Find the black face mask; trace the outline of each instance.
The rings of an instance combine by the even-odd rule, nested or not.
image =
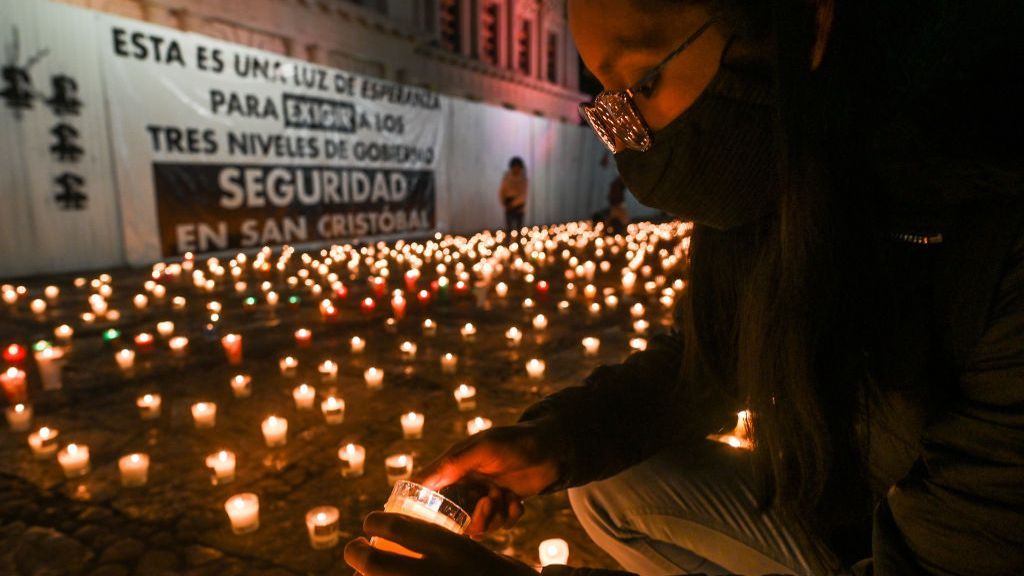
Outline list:
[[[777,189],[773,136],[772,93],[769,79],[722,65],[705,90],[685,112],[655,134],[652,148],[646,152],[625,150],[614,155],[618,170],[632,193],[644,204],[694,222],[722,230],[733,228],[761,218],[774,210],[778,194]]]

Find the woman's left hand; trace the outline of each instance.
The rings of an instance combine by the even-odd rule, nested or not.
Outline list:
[[[384,538],[423,555],[419,560],[372,548],[366,538],[359,538],[350,542],[345,548],[344,556],[347,563],[364,576],[420,576],[424,575],[451,576],[538,576],[537,572],[525,564],[511,558],[497,554],[471,539],[451,532],[444,528],[402,515],[374,511],[364,519],[364,530],[368,536]]]

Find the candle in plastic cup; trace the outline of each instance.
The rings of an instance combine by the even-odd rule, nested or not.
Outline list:
[[[230,519],[232,530],[236,535],[246,534],[256,531],[259,527],[259,500],[257,495],[253,493],[241,493],[230,497],[225,503],[225,510]]]
[[[457,534],[463,534],[470,523],[471,517],[458,505],[441,494],[418,484],[407,481],[399,481],[395,485],[384,508],[384,512],[403,514],[447,529]],[[373,537],[370,544],[377,549],[415,558],[421,558],[421,555],[386,539]]]
[[[306,515],[306,523],[312,549],[325,549],[335,547],[339,540],[339,510],[332,506],[319,506],[308,511]]]

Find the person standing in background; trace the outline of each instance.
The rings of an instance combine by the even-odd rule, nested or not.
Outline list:
[[[522,228],[524,221],[524,214],[527,197],[528,180],[526,175],[524,162],[519,156],[510,158],[508,171],[503,176],[499,192],[499,198],[505,210],[506,222],[506,227],[509,231]]]

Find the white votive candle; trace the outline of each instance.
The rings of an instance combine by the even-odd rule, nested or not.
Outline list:
[[[63,324],[54,329],[54,333],[55,337],[62,342],[67,343],[73,337],[74,331],[72,327],[66,324]]]
[[[321,402],[321,410],[328,425],[337,425],[343,423],[345,414],[345,404],[344,400],[333,396],[329,396]]]
[[[209,455],[205,459],[205,466],[211,470],[211,483],[215,485],[223,484],[233,481],[235,477],[236,463],[236,457],[233,452],[226,450],[221,450],[217,452]]]
[[[47,308],[47,304],[45,300],[41,299],[35,299],[30,302],[30,309],[34,314],[39,315],[43,315]]]
[[[422,434],[425,420],[425,416],[421,413],[412,411],[403,414],[400,418],[404,438],[409,439],[417,439],[422,438]]]
[[[189,342],[188,338],[183,336],[174,336],[168,342],[169,349],[175,357],[181,357],[185,356]]]
[[[432,319],[428,318],[423,321],[422,326],[422,331],[425,336],[432,336],[436,335],[437,329],[437,324]]]
[[[470,411],[475,409],[477,405],[476,398],[477,391],[475,387],[464,384],[460,384],[453,392],[454,397],[457,403],[458,409],[461,411]]]
[[[251,533],[259,529],[259,500],[257,495],[253,493],[240,493],[229,498],[225,503],[225,509],[230,521],[233,532],[238,535]]]
[[[472,436],[480,432],[491,428],[493,425],[492,420],[478,416],[468,421],[466,425],[468,435]]]
[[[276,447],[285,445],[287,441],[288,424],[287,419],[272,415],[262,421],[261,427],[267,447]]]
[[[464,340],[470,341],[474,339],[477,331],[476,327],[471,323],[468,322],[459,330]]]
[[[567,541],[557,538],[544,540],[540,543],[538,552],[541,566],[544,567],[551,565],[563,565],[567,564],[569,556],[569,547]]]
[[[62,370],[64,353],[62,349],[53,347],[48,347],[35,353],[35,357],[43,385],[44,390],[59,390],[62,386]]]
[[[370,367],[364,371],[364,378],[368,388],[372,390],[377,390],[382,388],[384,375],[383,370],[374,367]]]
[[[119,367],[124,374],[129,374],[133,371],[136,354],[134,350],[126,348],[118,351],[115,355],[115,359]]]
[[[308,511],[306,515],[306,523],[312,549],[325,549],[335,547],[339,540],[339,509],[332,506],[319,506]]]
[[[293,389],[292,394],[295,404],[297,410],[309,410],[313,408],[316,391],[315,389],[307,384],[303,383]]]
[[[548,325],[548,320],[544,314],[538,314],[534,317],[532,322],[534,329],[539,330],[545,330]]]
[[[598,354],[600,345],[600,340],[595,337],[586,337],[582,339],[582,344],[584,351],[587,356],[593,356]]]
[[[33,413],[32,407],[23,403],[19,403],[5,409],[5,414],[10,430],[17,432],[23,432],[30,430]]]
[[[339,368],[339,364],[329,359],[320,363],[317,369],[321,377],[321,380],[325,382],[330,382],[336,380]]]
[[[629,345],[631,350],[636,351],[642,351],[646,350],[647,346],[647,339],[639,337],[636,337],[629,340]]]
[[[447,374],[454,374],[457,370],[458,359],[457,355],[450,353],[446,353],[440,357],[440,361],[442,373]]]
[[[29,435],[28,439],[28,443],[34,455],[38,460],[52,456],[58,449],[58,444],[59,430],[44,426]]]
[[[633,321],[633,328],[636,333],[641,334],[645,333],[649,327],[649,322],[642,318]]]
[[[350,340],[350,349],[353,354],[361,354],[365,350],[366,342],[364,339],[358,336],[353,336]]]
[[[288,377],[294,376],[296,372],[299,363],[297,359],[291,356],[287,356],[279,360],[279,368],[282,375]]]
[[[217,405],[212,402],[198,402],[191,405],[191,411],[195,427],[201,429],[211,428],[215,426],[216,420]]]
[[[166,339],[170,337],[174,334],[175,328],[174,322],[170,321],[162,321],[156,324],[157,332],[161,337]]]
[[[75,478],[83,476],[89,472],[90,468],[89,446],[71,443],[57,453],[58,460],[64,472],[66,478]]]
[[[535,379],[539,379],[543,377],[545,371],[546,365],[544,361],[536,358],[532,358],[526,364],[526,370],[530,378]]]
[[[360,445],[349,443],[339,449],[338,456],[341,466],[341,476],[347,478],[359,477],[363,475],[364,471],[366,451],[364,447]]]
[[[148,455],[143,453],[133,453],[120,458],[118,462],[121,478],[122,486],[129,487],[135,487],[145,485],[148,479],[148,474],[150,459]]]
[[[400,346],[400,350],[402,357],[406,360],[411,360],[416,357],[417,349],[417,345],[410,341],[403,341]]]
[[[137,397],[136,403],[141,419],[146,420],[151,420],[159,418],[161,411],[162,400],[160,394],[148,393]]]
[[[505,337],[507,342],[510,346],[515,347],[519,345],[522,339],[522,331],[515,326],[511,326],[505,333]]]
[[[252,379],[250,375],[246,374],[237,374],[230,379],[230,386],[235,398],[246,398],[251,395],[252,387],[251,383]]]
[[[412,455],[406,454],[395,454],[386,458],[385,463],[386,474],[389,485],[393,485],[400,480],[406,480],[411,477],[413,466],[413,459]]]

